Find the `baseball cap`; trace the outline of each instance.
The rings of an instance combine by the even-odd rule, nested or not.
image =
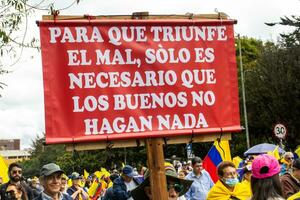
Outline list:
[[[71,179],[73,180],[80,179],[83,177],[81,176],[80,175],[80,174],[76,172],[74,172],[71,174]]]
[[[129,165],[128,165],[124,166],[124,168],[122,169],[122,173],[127,176],[133,178],[131,177],[135,176],[135,174],[132,167]]]
[[[64,173],[63,169],[62,171],[61,168],[59,166],[54,163],[51,163],[44,165],[41,170],[40,172],[40,176],[48,176],[54,173],[59,172]]]
[[[300,158],[296,158],[298,159],[294,160],[293,165],[292,164],[293,168],[300,169]]]
[[[261,179],[267,178],[277,174],[280,172],[280,167],[279,163],[276,159],[276,158],[270,155],[264,154],[258,156],[253,160],[252,165],[252,175],[254,178]]]

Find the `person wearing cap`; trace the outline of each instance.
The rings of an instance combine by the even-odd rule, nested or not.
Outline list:
[[[296,193],[299,191],[300,191],[300,160],[299,158],[295,160],[292,165],[291,172],[287,172],[283,175],[280,178],[282,186],[283,194],[284,198],[287,198]]]
[[[59,166],[54,163],[50,163],[45,165],[41,168],[39,180],[44,189],[38,196],[38,197],[33,200],[72,200],[72,199],[69,195],[61,193],[60,191],[61,185],[61,178],[63,173],[64,173]]]
[[[169,163],[165,163],[165,173],[167,181],[167,186],[168,200],[185,200],[184,194],[187,192],[191,185],[193,181],[178,178],[178,176],[176,172],[176,170],[173,165]],[[145,174],[145,180],[136,188],[132,191],[132,195],[133,199],[138,200],[152,200],[152,196],[150,184],[150,173],[148,169]]]
[[[207,200],[247,200],[250,198],[251,194],[249,187],[247,187],[239,182],[238,175],[234,163],[228,161],[224,161],[219,164],[217,168],[217,172],[219,179],[213,187],[212,187],[207,196]]]
[[[11,163],[8,168],[9,181],[8,182],[1,185],[0,190],[0,199],[3,200],[9,199],[9,195],[7,192],[7,188],[11,185],[15,185],[13,186],[19,185],[24,189],[22,193],[22,199],[24,199],[26,198],[30,200],[33,199],[33,193],[31,189],[26,183],[22,175],[23,173],[22,167],[20,164],[16,163]]]
[[[74,171],[71,175],[72,182],[72,186],[71,187],[67,189],[67,193],[71,196],[73,200],[86,200],[90,197],[89,196],[85,190],[80,186],[80,182],[82,178],[79,173],[75,172]]]
[[[280,165],[276,158],[270,155],[265,154],[257,156],[253,161],[252,164],[252,168],[251,187],[253,195],[251,199],[252,200],[259,200],[263,199],[268,200],[283,200],[282,195],[283,195],[279,177],[280,169]]]
[[[113,183],[113,193],[114,199],[119,200],[126,200],[128,199],[133,200],[132,196],[131,195],[131,191],[140,184],[139,180],[134,177],[135,174],[132,167],[129,165],[127,165],[123,167],[121,176],[115,179]]]
[[[106,190],[102,200],[113,200],[113,187],[111,186],[110,188],[109,186],[107,190]],[[112,173],[109,178],[111,178],[109,179],[113,182],[117,177],[118,179],[119,175],[114,173]]]
[[[202,159],[199,157],[194,157],[192,160],[192,165],[193,171],[188,174],[185,178],[185,179],[194,181],[193,182],[193,183],[189,189],[185,196],[187,200],[201,200],[206,199],[207,195],[207,194],[214,184],[210,176],[210,175],[203,167]]]

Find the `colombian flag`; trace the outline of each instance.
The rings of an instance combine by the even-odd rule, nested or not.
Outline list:
[[[228,140],[225,141],[215,141],[212,147],[209,151],[207,155],[205,157],[203,161],[203,167],[210,175],[213,181],[216,183],[218,179],[217,170],[217,165],[223,161],[231,161],[231,157],[229,144]]]

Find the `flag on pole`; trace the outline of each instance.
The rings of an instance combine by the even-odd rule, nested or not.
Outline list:
[[[215,141],[212,147],[209,151],[207,155],[205,157],[203,161],[203,168],[207,171],[208,171],[211,177],[214,182],[217,182],[218,178],[217,171],[217,166],[223,161],[231,161],[231,156],[230,152],[229,141],[227,140],[225,141]]]
[[[5,183],[9,181],[8,174],[8,168],[5,162],[3,157],[0,155],[0,176],[2,177],[3,181],[3,183]]]
[[[280,160],[279,148],[278,150],[279,147],[278,144],[274,150],[273,149],[273,154],[276,159],[279,160]]]
[[[243,163],[243,159],[238,156],[235,156],[232,160],[232,161],[237,169],[238,168],[239,168],[242,163]]]
[[[87,179],[89,175],[89,174],[85,168],[84,170],[84,178]]]
[[[279,146],[277,145],[275,149],[272,151],[267,152],[267,154],[272,156],[276,158],[278,160],[280,160],[279,149],[278,151]]]
[[[99,197],[101,193],[102,189],[101,183],[99,182],[98,177],[93,181],[93,182],[89,189],[88,188],[89,199],[92,200],[97,200]]]
[[[298,158],[300,158],[300,144],[295,151],[296,155],[297,153]]]

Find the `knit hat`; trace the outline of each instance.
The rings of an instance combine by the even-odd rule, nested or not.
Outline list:
[[[252,175],[254,178],[261,179],[267,178],[277,174],[280,172],[280,165],[276,158],[270,155],[264,154],[258,156],[253,160],[252,165]]]

